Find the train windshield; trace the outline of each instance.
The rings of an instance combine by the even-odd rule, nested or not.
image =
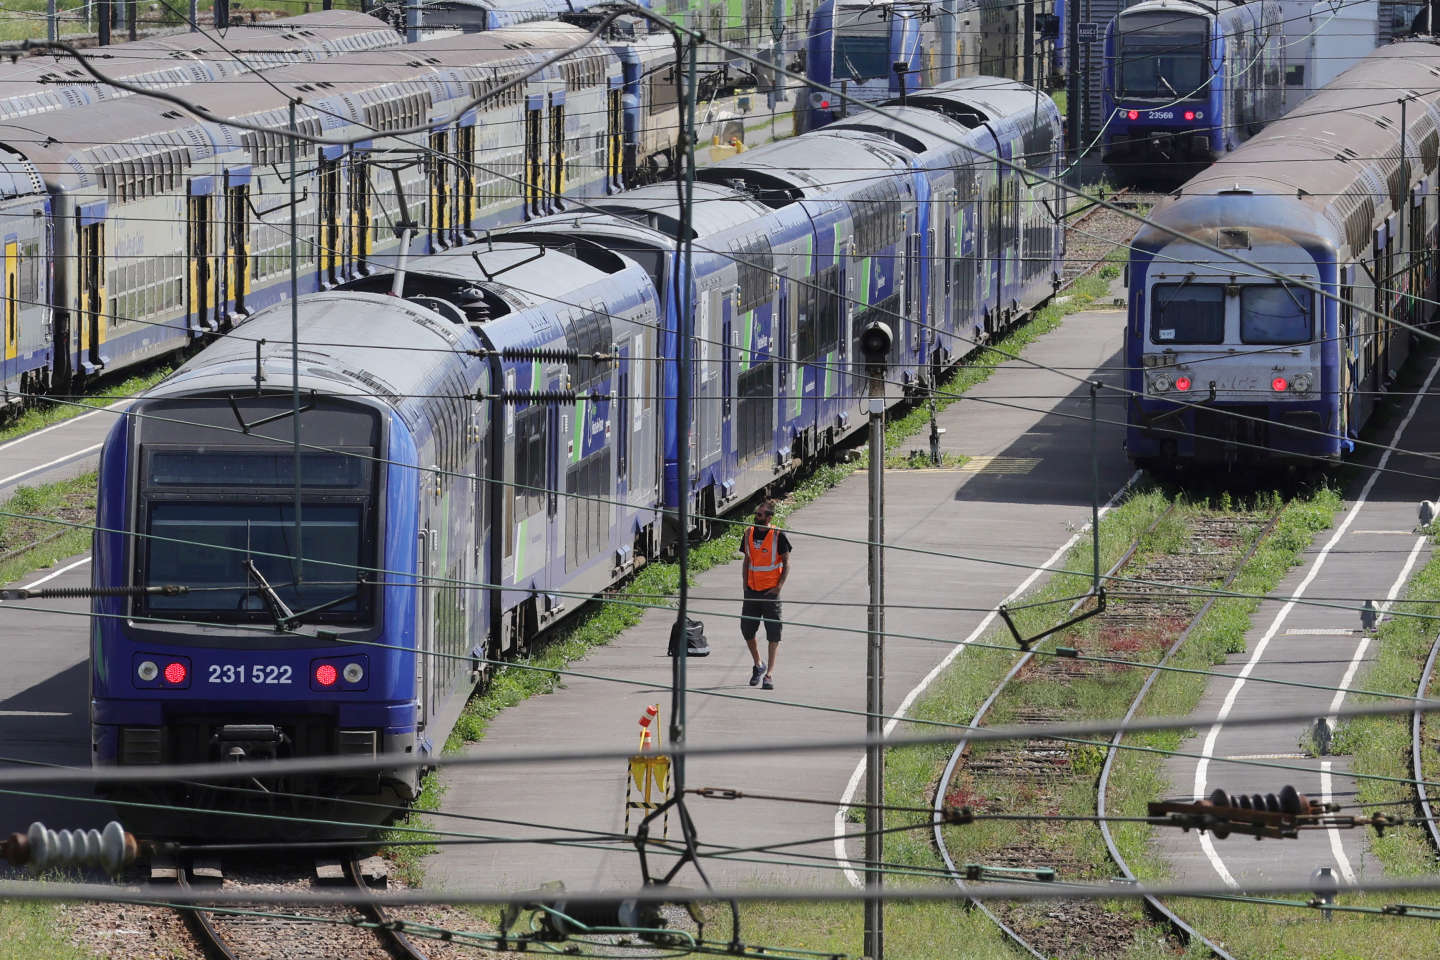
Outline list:
[[[1245,285],[1240,296],[1241,318],[1240,334],[1242,342],[1250,344],[1295,344],[1311,340],[1313,326],[1310,307],[1312,296],[1309,291],[1282,284]]]
[[[1217,285],[1185,283],[1157,284],[1151,292],[1151,342],[1162,344],[1218,344],[1224,342],[1225,299],[1224,287]]]
[[[861,80],[888,77],[892,69],[889,47],[890,23],[882,18],[880,8],[863,9],[843,8],[836,14],[834,68],[834,80]]]
[[[294,500],[286,496],[293,481],[293,458],[287,453],[217,449],[201,452],[160,449],[146,450],[141,510],[147,537],[141,552],[142,584],[149,586],[181,584],[190,590],[179,596],[156,595],[145,598],[145,614],[220,622],[274,623],[281,603],[302,622],[356,624],[370,620],[371,591],[360,580],[376,564],[370,522],[372,498],[368,457],[316,452],[303,455],[299,564],[294,560],[297,550]]]
[[[1173,101],[1202,96],[1209,80],[1207,48],[1208,42],[1208,22],[1200,16],[1169,12],[1122,15],[1118,27],[1119,39],[1116,64],[1117,96],[1130,99],[1154,99]]]

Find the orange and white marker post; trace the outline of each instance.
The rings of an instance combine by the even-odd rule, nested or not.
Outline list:
[[[628,759],[628,770],[626,798],[625,832],[629,833],[631,809],[639,809],[650,811],[656,809],[669,798],[670,757],[652,752],[660,746],[660,704],[653,704],[646,707],[639,721],[640,731],[639,752]],[[668,835],[668,812],[664,819],[662,836]],[[640,799],[634,799],[634,794],[638,791]]]

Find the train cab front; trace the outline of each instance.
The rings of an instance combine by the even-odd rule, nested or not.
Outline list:
[[[1218,85],[1211,84],[1211,17],[1171,7],[1160,11],[1153,2],[1120,14],[1113,23],[1107,45],[1109,49],[1104,104],[1108,113],[1104,136],[1103,160],[1111,164],[1186,163],[1209,162],[1223,145],[1219,142],[1221,109]]]
[[[1139,464],[1158,467],[1185,466],[1229,469],[1260,462],[1312,463],[1341,456],[1345,440],[1336,401],[1335,363],[1328,358],[1324,301],[1310,289],[1322,282],[1313,258],[1300,246],[1277,237],[1269,243],[1239,229],[1212,231],[1216,236],[1228,236],[1248,259],[1277,266],[1278,276],[1260,274],[1185,241],[1165,245],[1139,271],[1132,261],[1131,304],[1126,356],[1129,373],[1127,452]]]
[[[818,7],[812,19],[807,47],[806,68],[807,78],[834,91],[816,90],[809,93],[799,132],[814,130],[858,111],[854,102],[879,103],[899,93],[899,78],[895,71],[896,53],[905,48],[907,19],[897,16],[893,3],[841,2],[830,0]]]
[[[391,471],[387,421],[382,409],[363,400],[305,393],[297,425],[291,393],[258,393],[253,389],[206,395],[168,395],[141,400],[108,437],[102,452],[93,584],[115,595],[94,600],[91,669],[93,763],[117,767],[324,757],[363,758],[418,751],[412,588],[387,595],[383,571],[414,570],[414,539],[387,537],[386,524],[404,515],[405,486],[414,486],[413,470]],[[337,797],[407,798],[415,792],[417,770],[402,766],[357,774],[254,779],[248,789]]]

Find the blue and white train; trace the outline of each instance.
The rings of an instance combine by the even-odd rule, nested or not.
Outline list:
[[[1436,284],[1440,213],[1436,152],[1440,152],[1440,50],[1432,41],[1412,41],[1381,48],[1159,204],[1132,243],[1126,347],[1128,402],[1127,451],[1143,465],[1229,464],[1274,458],[1308,463],[1342,458],[1352,445],[1409,352],[1413,334],[1403,325],[1428,321]],[[1404,106],[1375,90],[1411,91]],[[1204,241],[1256,266],[1201,248],[1194,240]]]
[[[679,536],[661,517],[686,498],[700,530],[737,503],[773,486],[862,427],[855,339],[873,317],[892,323],[891,402],[934,377],[1052,291],[1060,276],[1062,235],[1056,193],[990,156],[1047,176],[1057,171],[1061,121],[1052,103],[1013,81],[979,78],[914,93],[906,104],[749,152],[701,171],[695,189],[692,284],[676,284],[679,209],[672,184],[618,193],[410,263],[401,278],[386,268],[300,300],[299,425],[291,411],[290,304],[258,311],[136,403],[104,442],[93,582],[99,587],[186,584],[189,594],[97,598],[92,673],[94,761],[108,766],[275,756],[433,754],[480,676]],[[371,779],[288,781],[285,788],[335,797],[413,794],[417,771],[396,768]],[[676,398],[679,298],[689,300],[694,326],[692,430],[681,433]],[[294,515],[294,430],[301,438],[302,516]],[[690,461],[690,488],[678,486],[680,457]]]
[[[1127,174],[1159,161],[1209,162],[1224,155],[1284,113],[1287,46],[1284,18],[1278,0],[1239,3],[1232,0],[1145,0],[1123,10],[1108,26],[1105,43],[1102,154],[1105,163],[1124,167]]]

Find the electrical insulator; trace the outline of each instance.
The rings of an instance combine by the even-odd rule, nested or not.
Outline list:
[[[15,833],[0,843],[0,850],[12,866],[27,865],[36,872],[55,867],[74,867],[99,866],[112,876],[135,861],[139,849],[137,840],[117,822],[111,821],[101,830],[50,830],[38,821],[32,823],[25,834]]]

